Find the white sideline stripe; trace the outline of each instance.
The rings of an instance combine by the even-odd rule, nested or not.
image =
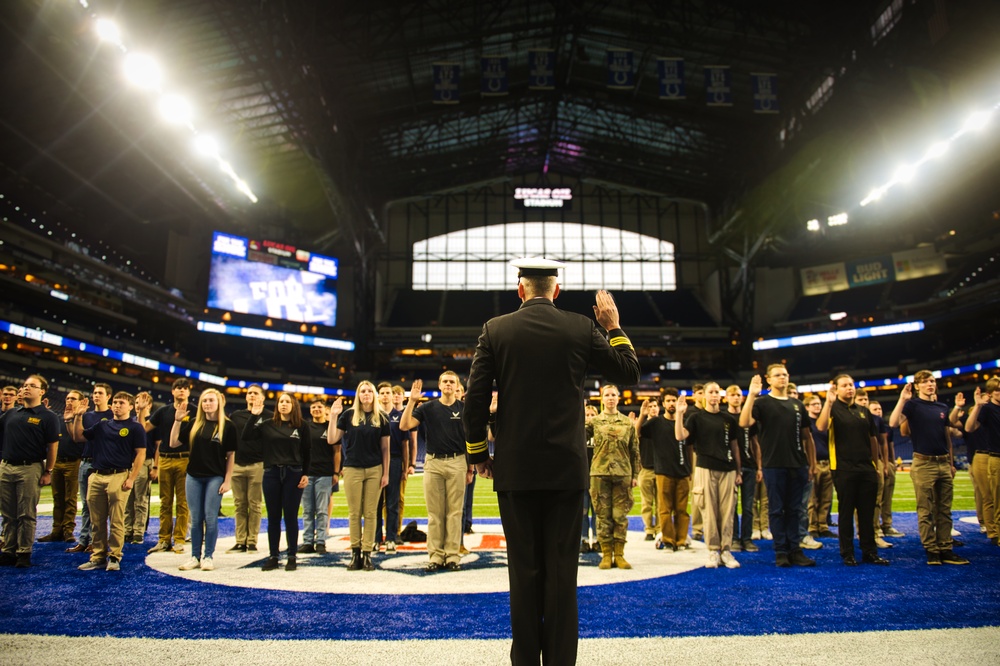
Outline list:
[[[0,634],[0,663],[33,665],[81,663],[90,655],[99,655],[102,666],[131,665],[140,659],[145,666],[196,663],[200,665],[328,663],[346,666],[379,663],[442,663],[442,655],[446,655],[449,666],[509,665],[510,640],[416,640],[382,641],[318,640],[314,641],[282,640],[261,641],[222,639],[207,640],[52,636]],[[794,664],[832,666],[881,663],[977,665],[996,663],[997,647],[1000,642],[1000,627],[979,628],[752,636],[606,639],[582,639],[579,643],[578,663],[593,666],[668,662],[694,666],[717,666],[721,663],[764,665],[787,663],[790,654]]]

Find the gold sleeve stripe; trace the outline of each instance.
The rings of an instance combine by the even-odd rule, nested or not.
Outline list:
[[[468,454],[471,455],[484,452],[488,450],[487,442],[485,440],[477,443],[467,443],[466,445]]]
[[[610,339],[610,345],[613,346],[625,345],[631,348],[632,345],[629,339],[625,336],[617,336]]]

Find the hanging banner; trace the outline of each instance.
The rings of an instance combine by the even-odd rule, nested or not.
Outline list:
[[[705,77],[706,105],[712,107],[727,107],[733,104],[732,96],[731,73],[729,66],[704,66]]]
[[[753,97],[754,113],[763,114],[775,114],[779,113],[779,109],[777,93],[777,75],[772,73],[751,73]]]
[[[459,104],[459,93],[460,65],[456,63],[439,62],[432,64],[433,72],[433,104]]]
[[[623,90],[634,88],[634,73],[633,69],[634,57],[634,52],[630,50],[620,49],[607,49],[608,82],[607,87],[611,89],[618,89]]]
[[[684,75],[684,60],[680,58],[658,58],[658,67],[659,95],[660,99],[686,99]]]
[[[892,254],[896,279],[900,281],[935,275],[943,274],[946,270],[946,262],[944,258],[936,253],[933,248],[919,248],[919,249],[897,252]]]
[[[508,94],[508,56],[482,56],[481,61],[481,95],[485,97],[498,96],[504,96]]]
[[[528,59],[529,75],[528,88],[532,90],[553,90],[555,86],[555,51],[550,49],[535,49],[528,52]]]
[[[807,268],[801,271],[802,287],[803,295],[808,296],[849,289],[845,264],[837,263]]]
[[[885,255],[856,261],[846,262],[846,268],[849,285],[852,288],[895,281],[895,274],[892,256]]]

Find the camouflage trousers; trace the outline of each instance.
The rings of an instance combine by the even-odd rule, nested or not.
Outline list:
[[[590,476],[590,492],[597,521],[597,540],[601,543],[610,543],[614,541],[625,542],[628,528],[628,515],[633,507],[634,501],[631,482],[631,477],[607,476]]]

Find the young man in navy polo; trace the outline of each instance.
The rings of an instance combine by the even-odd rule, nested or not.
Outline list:
[[[23,405],[7,410],[0,417],[0,508],[5,526],[5,538],[0,556],[0,565],[14,565],[21,569],[31,566],[31,554],[35,537],[37,509],[41,486],[50,485],[52,471],[56,462],[60,432],[59,417],[42,405],[42,399],[48,387],[46,380],[39,375],[30,375],[24,382],[21,392]]]
[[[117,392],[112,401],[113,419],[102,421],[84,431],[84,436],[91,442],[94,468],[89,484],[88,494],[93,530],[93,550],[89,561],[77,567],[84,571],[104,568],[108,571],[119,571],[124,538],[124,511],[128,496],[143,466],[146,455],[146,441],[144,427],[130,417],[136,398],[127,392]]]
[[[93,411],[86,412],[88,405],[86,400],[79,404],[75,414],[73,423],[69,430],[74,442],[84,444],[78,478],[80,496],[83,503],[80,537],[78,543],[69,549],[65,552],[92,552],[92,524],[87,500],[89,479],[93,469],[93,456],[89,442],[83,435],[83,430],[93,426],[101,421],[113,419],[113,415],[109,407],[113,387],[105,383],[94,383],[91,396],[94,407]]]

